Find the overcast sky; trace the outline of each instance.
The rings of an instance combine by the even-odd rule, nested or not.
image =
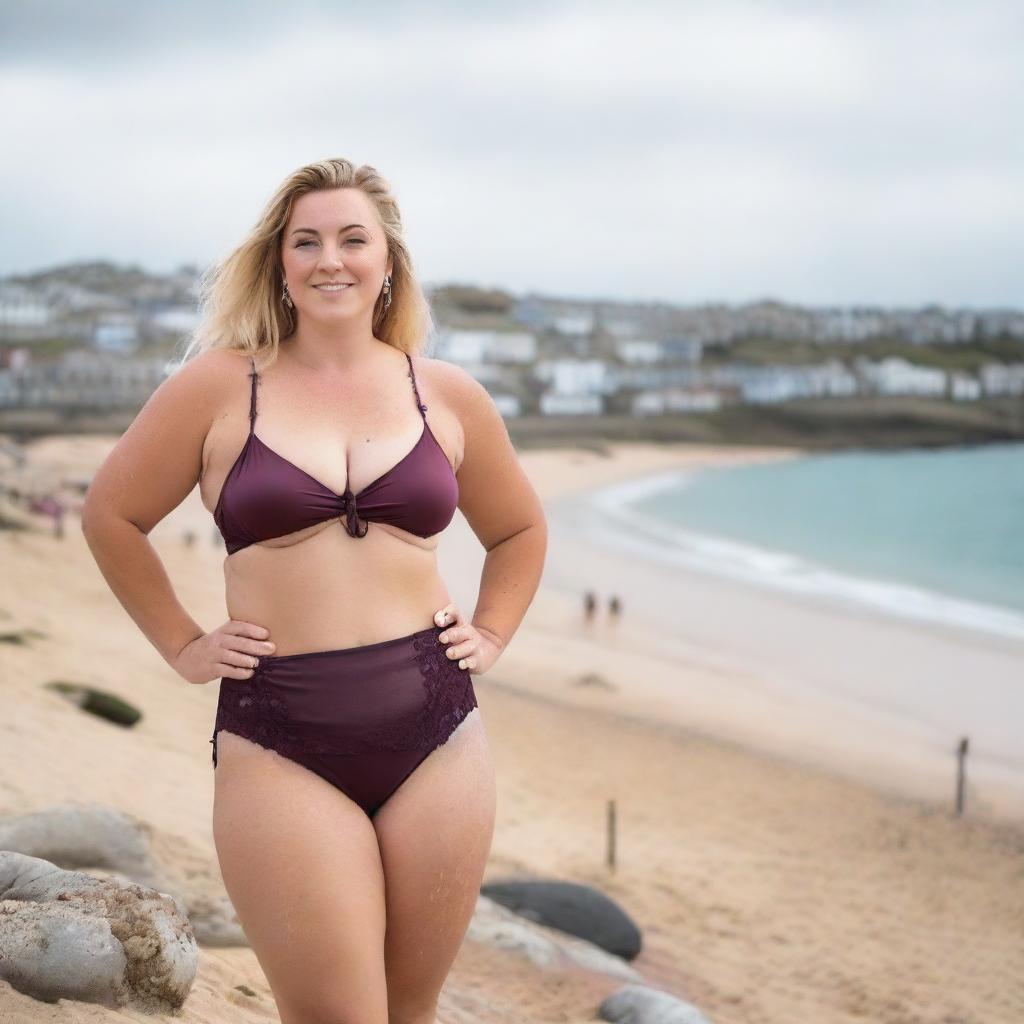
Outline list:
[[[309,161],[338,156],[375,165],[397,190],[417,271],[427,284],[453,281],[566,296],[689,303],[770,298],[802,303],[1024,307],[1024,3],[977,0],[806,2],[519,2],[489,11],[483,3],[196,2],[67,2],[0,0],[0,113],[3,140],[0,274],[25,272],[71,261],[109,259],[163,272],[187,262],[206,266],[239,242],[285,174]]]

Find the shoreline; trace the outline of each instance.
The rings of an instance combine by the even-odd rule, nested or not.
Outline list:
[[[653,453],[619,445],[603,466],[577,456],[578,472],[553,481],[535,452],[522,456],[540,482],[552,529],[549,562],[537,601],[546,604],[545,616],[529,613],[530,637],[540,644],[550,631],[540,619],[557,620],[555,631],[581,641],[571,660],[587,660],[622,686],[622,700],[656,723],[662,719],[757,751],[859,780],[894,795],[952,807],[955,793],[956,747],[962,734],[968,736],[965,813],[1019,824],[1024,818],[1024,759],[1012,730],[1002,724],[1024,713],[1024,703],[1014,683],[1024,643],[960,627],[902,620],[876,610],[771,590],[692,569],[654,565],[608,545],[596,547],[572,519],[572,508],[594,490],[666,471],[785,459],[805,454],[793,448],[717,449],[712,446],[679,446]],[[625,595],[625,617],[614,630],[585,632],[578,606],[587,577],[601,590]],[[519,644],[515,676],[534,680],[538,669]],[[569,701],[595,700],[562,686],[561,693]],[[944,696],[934,702],[923,692],[932,680]],[[968,692],[956,683],[967,677],[974,683]],[[968,704],[985,704],[984,717]],[[922,716],[917,705],[935,704]],[[821,638],[816,646],[805,641],[808,635]]]

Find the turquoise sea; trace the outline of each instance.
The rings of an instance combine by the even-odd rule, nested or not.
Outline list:
[[[965,448],[812,454],[776,462],[662,474],[595,492],[592,501],[612,536],[627,522],[634,551],[640,543],[654,559],[738,577],[754,582],[866,605],[882,612],[1024,637],[1024,444],[1012,443]]]

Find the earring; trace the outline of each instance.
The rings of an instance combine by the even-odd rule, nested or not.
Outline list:
[[[282,300],[285,306],[290,310],[294,309],[294,304],[289,292],[286,280],[283,276],[282,278],[283,292]]]
[[[384,282],[384,304],[383,308],[386,313],[391,303],[391,275],[385,275]]]

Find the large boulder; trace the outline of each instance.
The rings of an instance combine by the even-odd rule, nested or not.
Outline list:
[[[180,1008],[192,987],[198,963],[198,947],[184,909],[173,896],[132,883],[95,878],[83,872],[63,870],[49,861],[10,851],[0,851],[0,976],[19,991],[44,1001],[68,998],[99,1003],[115,1008],[130,1005],[148,1012],[169,1012]]]

